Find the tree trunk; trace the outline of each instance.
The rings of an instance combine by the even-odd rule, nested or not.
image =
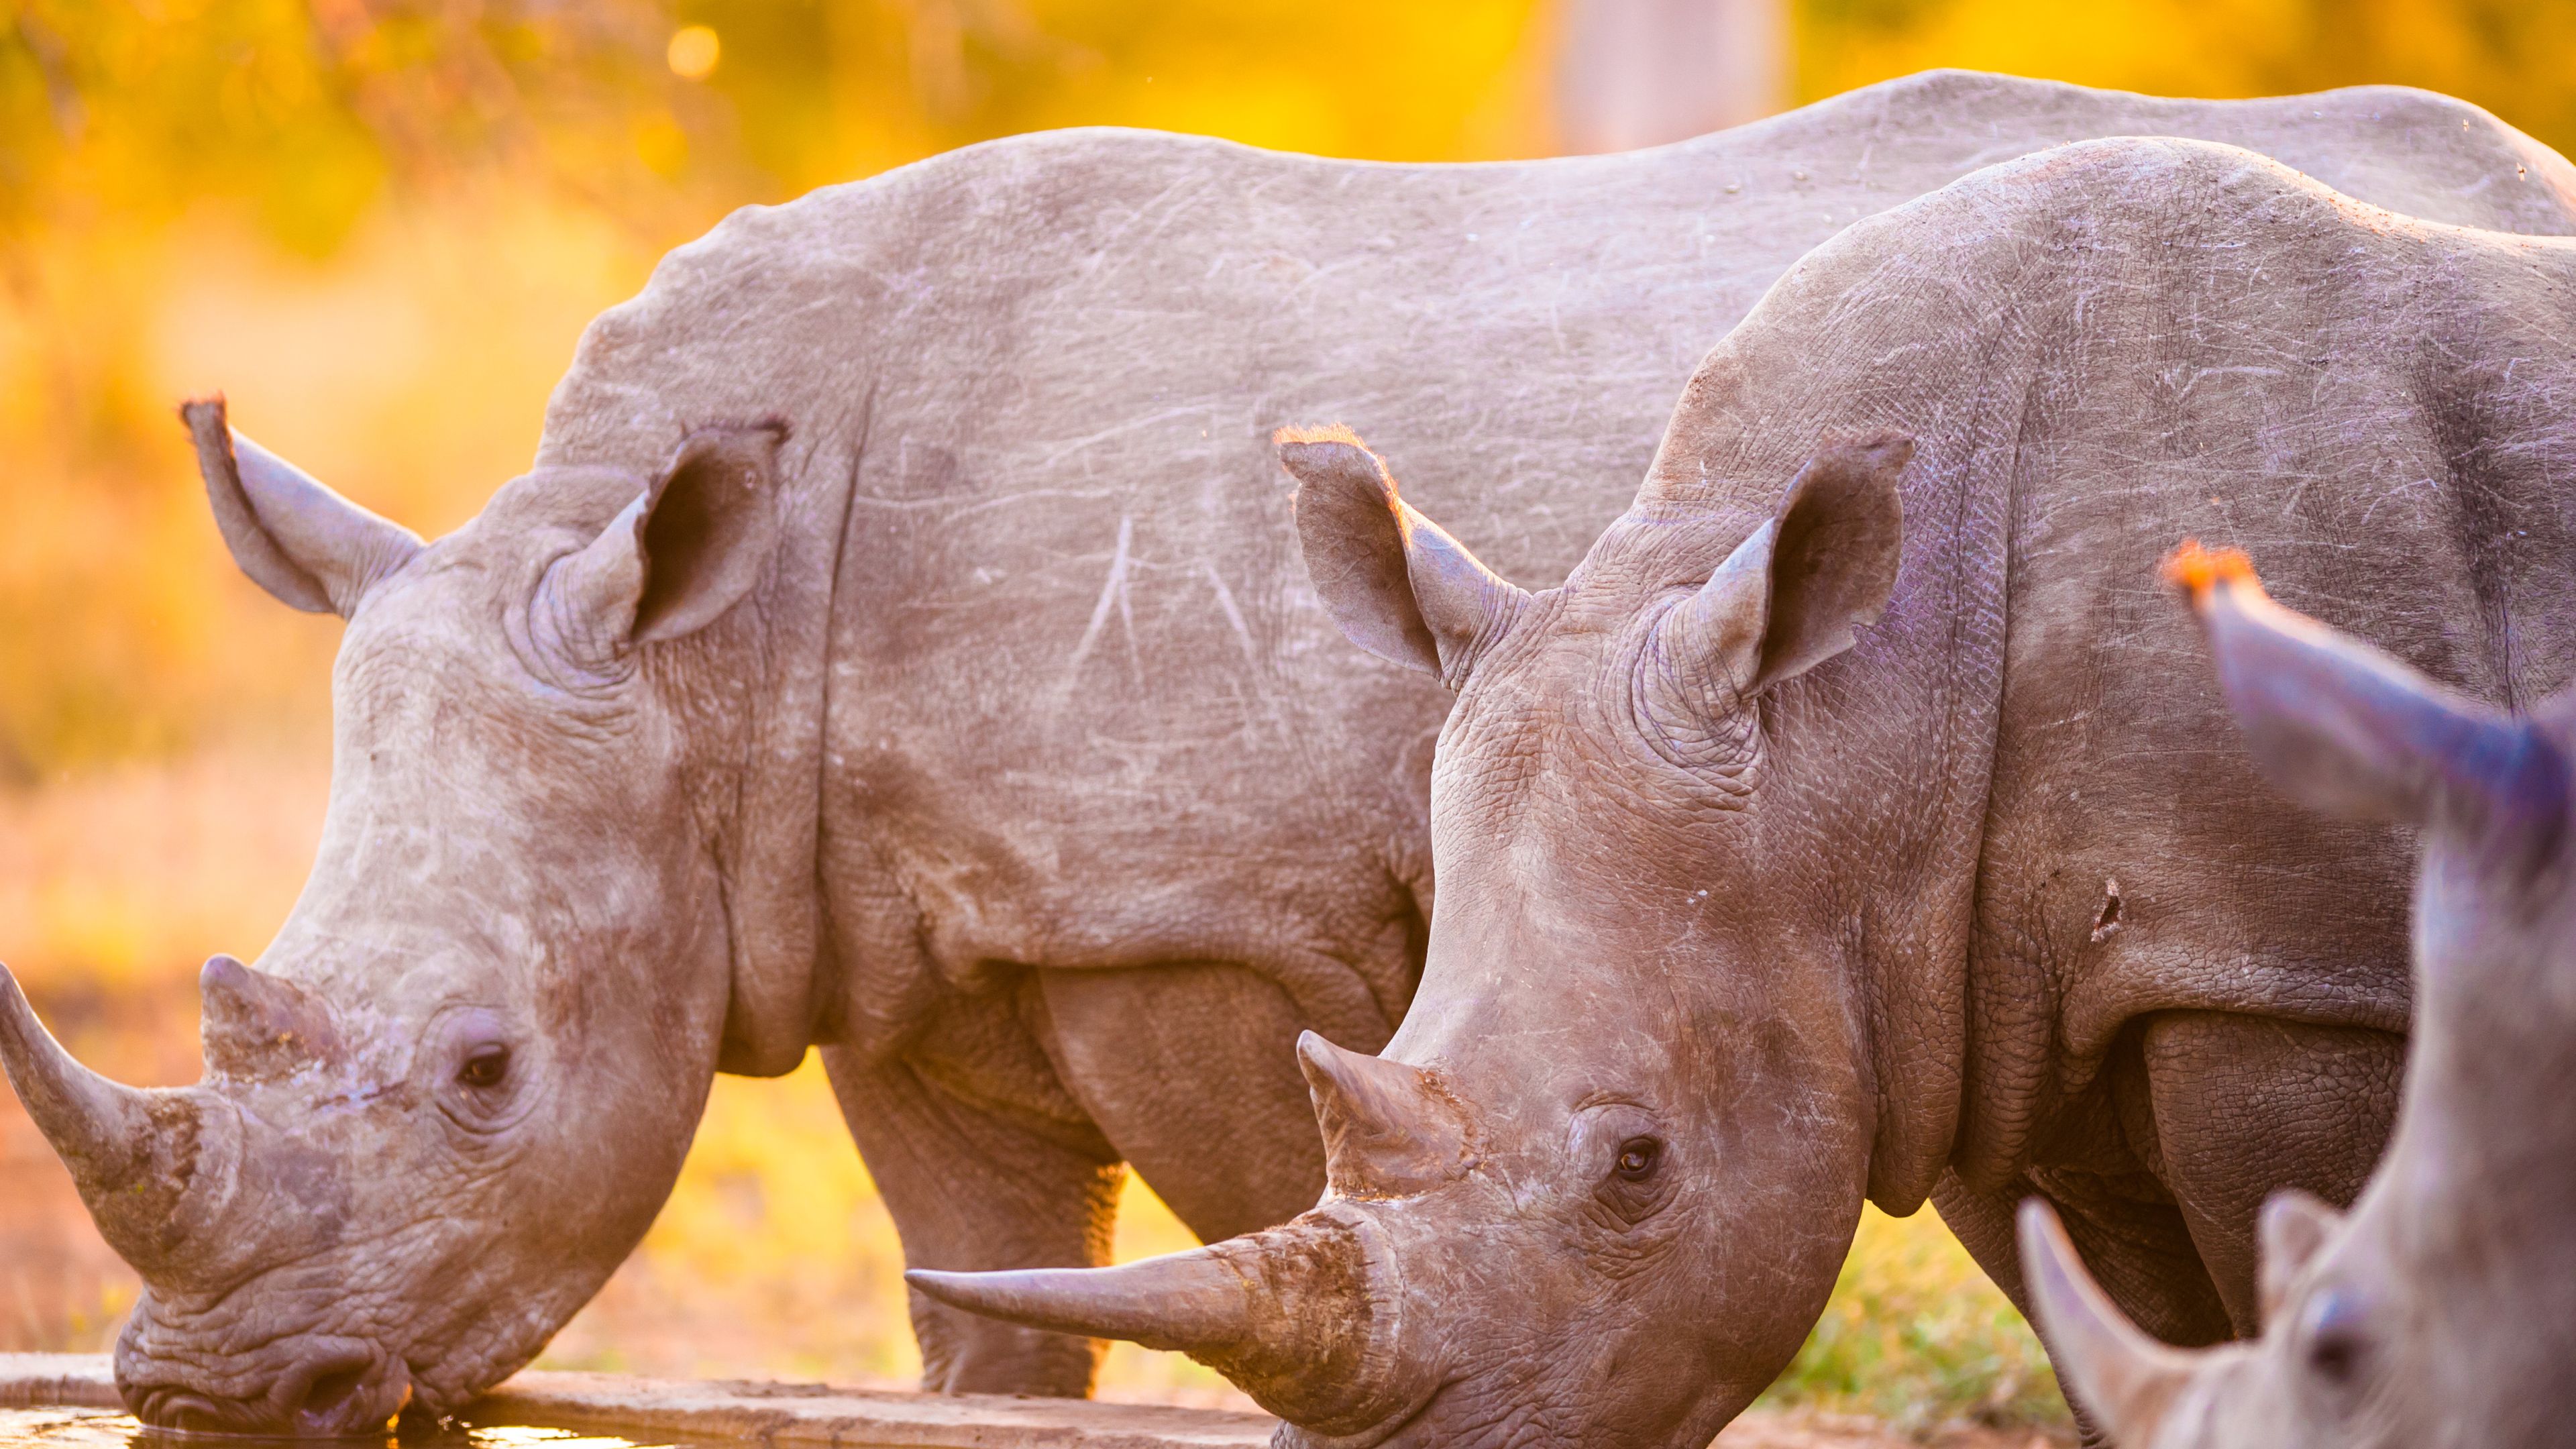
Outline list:
[[[1660,144],[1761,118],[1784,103],[1788,42],[1784,0],[1561,0],[1556,85],[1560,149],[1577,153],[1606,152]]]

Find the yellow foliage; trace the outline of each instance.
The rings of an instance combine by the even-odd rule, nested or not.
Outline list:
[[[2302,92],[2359,84],[2405,84],[2443,91],[2483,105],[2510,123],[2563,150],[2576,141],[2576,71],[2565,63],[2576,43],[2576,0],[2108,0],[1808,0],[1798,8],[1798,92],[1812,98],[1932,66],[1959,66],[2169,95],[2236,97]]]
[[[0,956],[40,1000],[155,1007],[147,1018],[173,1022],[180,1033],[175,1041],[123,1043],[75,1036],[69,1043],[109,1072],[148,1084],[173,1084],[196,1079],[194,983],[199,964],[216,950],[254,959],[290,909],[319,834],[328,767],[325,759],[207,751],[176,765],[131,765],[95,771],[45,790],[0,796]]]
[[[0,0],[0,458],[0,785],[247,736],[319,747],[331,630],[273,606],[237,577],[216,538],[171,409],[184,395],[225,390],[237,425],[359,500],[433,535],[462,521],[532,453],[545,398],[588,317],[638,287],[658,254],[742,202],[776,200],[973,140],[1035,126],[1106,122],[1210,131],[1269,145],[1387,157],[1469,158],[1533,144],[1530,79],[1518,65],[1532,0],[1478,0],[1397,10],[1270,1],[1230,6],[1051,0],[1022,4],[692,2],[681,17],[651,1],[162,0],[150,7]]]
[[[242,732],[310,739],[319,728],[325,634],[252,598],[216,546],[168,408],[190,390],[227,389],[241,425],[361,498],[433,533],[464,518],[530,452],[544,396],[585,318],[636,286],[658,253],[742,202],[776,200],[976,139],[1037,127],[1103,122],[1204,131],[1271,146],[1377,158],[1469,159],[1546,149],[1547,0],[1243,0],[1226,6],[1163,0],[639,0],[159,0],[151,6],[0,0],[0,457],[0,762],[0,783],[116,758],[165,757]],[[1932,64],[1973,65],[2168,93],[2237,95],[2384,79],[2431,85],[2481,101],[2547,140],[2576,134],[2575,0],[2095,0],[1805,0],[1796,11],[1799,89],[1809,97]]]
[[[1919,1433],[1960,1419],[1995,1426],[2068,1427],[2069,1416],[2044,1352],[2024,1320],[1930,1209],[1899,1220],[1870,1207],[1865,1210],[1832,1296],[1800,1354],[1765,1394],[1765,1403],[1868,1413]]]

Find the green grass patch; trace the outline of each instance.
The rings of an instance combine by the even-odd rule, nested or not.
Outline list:
[[[2029,1427],[2072,1442],[2071,1418],[2040,1345],[2024,1319],[1929,1209],[1901,1220],[1867,1207],[1827,1308],[1794,1362],[1762,1397],[1764,1405],[1865,1413],[1917,1434],[1960,1420],[2003,1428]]]

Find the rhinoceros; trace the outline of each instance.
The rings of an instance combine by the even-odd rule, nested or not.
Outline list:
[[[1290,1421],[1282,1446],[1702,1445],[1792,1358],[1833,1284],[1865,1198],[1900,1216],[1929,1198],[1988,1272],[2019,1299],[2012,1212],[2029,1195],[2055,1204],[2116,1302],[2162,1339],[2205,1344],[2255,1328],[2255,1215],[2275,1187],[2349,1202],[2378,1154],[2395,1109],[2409,1013],[2401,836],[2281,809],[2234,738],[2191,629],[2155,594],[2156,560],[2185,533],[2259,548],[2286,597],[2484,701],[2532,700],[2576,672],[2576,256],[2568,243],[2423,223],[2367,206],[2244,150],[2179,139],[2091,141],[1994,168],[1848,230],[1801,261],[1698,369],[1635,501],[1561,586],[1531,593],[1486,566],[1346,430],[1282,439],[1313,582],[1356,644],[1454,687],[1431,781],[1436,906],[1415,1003],[1381,1056],[1301,1041],[1331,1165],[1327,1200],[1278,1229],[1119,1269],[911,1275],[924,1292],[1020,1322],[1191,1350]]]
[[[2566,1444],[2576,1409],[2576,1055],[2576,879],[2571,879],[2571,749],[2576,749],[2576,694],[2560,693],[2517,717],[2457,694],[2375,649],[2270,602],[2242,556],[2177,556],[2233,710],[2268,778],[2321,811],[2412,826],[2423,853],[2414,884],[2415,1010],[2412,1058],[2390,1147],[2348,1218],[2295,1190],[2273,1198],[2262,1211],[2262,1341],[2186,1353],[2145,1339],[2103,1299],[2043,1203],[2023,1210],[2025,1278],[2063,1379],[2124,1446],[2146,1449],[2539,1449]]]
[[[628,1253],[669,1189],[714,1072],[780,1073],[817,1044],[913,1265],[957,1269],[1101,1263],[1123,1161],[1211,1241],[1281,1221],[1316,1202],[1326,1171],[1291,1046],[1305,1027],[1362,1050],[1382,1045],[1413,995],[1433,895],[1427,777],[1445,694],[1345,648],[1305,582],[1267,433],[1298,416],[1397,417],[1419,494],[1525,579],[1557,578],[1624,503],[1692,362],[1809,245],[1983,164],[2064,139],[2152,129],[2241,141],[2389,207],[2446,221],[2556,234],[2576,230],[2576,172],[2471,106],[2388,88],[2246,104],[2175,102],[1955,73],[1873,88],[1742,130],[1628,156],[1472,167],[1345,164],[1178,136],[1089,130],[995,142],[726,221],[590,327],[550,406],[535,465],[456,534],[427,545],[234,435],[210,405],[191,419],[217,517],[241,565],[287,603],[348,619],[335,678],[334,783],[310,885],[256,966],[218,957],[204,971],[206,1081],[190,1090],[136,1095],[81,1073],[2,992],[0,1055],[146,1290],[117,1349],[127,1399],[154,1424],[324,1432],[457,1405],[528,1359]],[[1098,1347],[914,1302],[930,1387],[1084,1393]]]

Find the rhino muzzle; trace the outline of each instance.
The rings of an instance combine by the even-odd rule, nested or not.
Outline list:
[[[131,1328],[117,1355],[120,1389],[135,1417],[154,1428],[186,1432],[279,1435],[314,1438],[378,1435],[413,1399],[414,1385],[406,1362],[363,1340],[323,1335],[300,1335],[264,1346],[258,1356],[264,1368],[245,1377],[236,1393],[217,1393],[202,1385],[153,1382],[163,1368],[134,1356]]]
[[[404,1360],[363,1339],[295,1333],[262,1344],[239,1369],[210,1373],[195,1353],[171,1357],[145,1350],[158,1292],[204,1290],[224,1269],[218,1225],[236,1194],[246,1143],[241,1113],[209,1087],[141,1090],[119,1084],[85,1067],[41,1024],[12,974],[0,966],[0,1063],[29,1116],[63,1161],[104,1240],[146,1281],[147,1291],[119,1343],[116,1359],[120,1388],[137,1417],[158,1428],[328,1437],[379,1430],[411,1400],[414,1385]],[[221,1075],[284,1067],[310,1050],[324,1031],[318,1007],[286,983],[218,955],[204,972],[209,1067]]]

